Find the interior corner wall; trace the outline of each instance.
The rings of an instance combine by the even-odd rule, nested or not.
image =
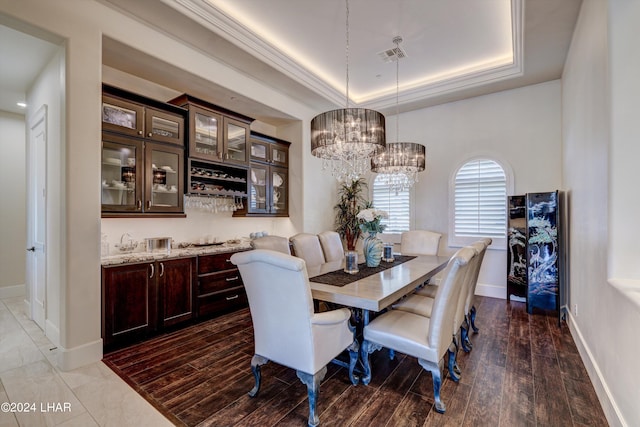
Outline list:
[[[64,228],[60,226],[63,220],[62,214],[65,188],[64,177],[64,156],[65,150],[62,136],[64,131],[64,99],[62,82],[64,78],[64,49],[60,48],[57,52],[39,73],[26,96],[28,106],[28,115],[27,120],[40,109],[43,105],[47,105],[47,142],[46,189],[47,193],[46,202],[46,235],[45,250],[47,255],[46,272],[46,317],[45,334],[56,345],[60,345],[60,306],[63,276],[64,272],[61,266],[62,255],[59,249],[62,245]]]
[[[0,175],[0,219],[0,236],[0,273],[0,298],[4,298],[16,296],[24,296],[25,290],[26,252],[26,177],[25,172],[26,158],[25,119],[24,115],[0,111]]]
[[[609,267],[617,256],[610,243],[611,223],[623,230],[634,243],[637,252],[637,234],[632,231],[636,229],[638,198],[629,195],[637,192],[634,166],[638,151],[637,111],[637,77],[640,67],[633,38],[623,37],[624,53],[620,58],[612,54],[611,49],[617,49],[617,42],[611,33],[632,31],[637,40],[640,11],[637,2],[609,1],[609,6],[618,5],[626,23],[608,23],[607,1],[585,0],[582,5],[563,75],[562,107],[563,127],[563,186],[567,190],[569,211],[569,285],[570,303],[569,326],[610,425],[640,425],[640,412],[638,408],[638,384],[640,380],[640,367],[637,362],[640,344],[635,338],[640,320],[640,308],[607,282]],[[633,212],[624,212],[616,219],[611,217],[619,207],[611,194],[623,189],[610,178],[618,172],[630,178],[622,204],[631,203]],[[630,116],[632,133],[619,134],[615,121],[617,101],[628,104],[622,113]],[[613,71],[619,67],[630,74],[628,79],[619,79]],[[612,154],[614,146],[621,151],[623,165]],[[619,88],[619,93],[611,92],[611,85]],[[630,14],[629,6],[637,12]]]

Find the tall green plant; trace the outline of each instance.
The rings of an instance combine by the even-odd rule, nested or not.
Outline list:
[[[335,222],[335,229],[346,242],[347,250],[355,250],[356,244],[361,232],[357,215],[361,210],[370,207],[371,203],[364,198],[363,192],[367,187],[366,181],[362,178],[347,183],[343,183],[338,191],[339,201],[334,207],[336,213]]]

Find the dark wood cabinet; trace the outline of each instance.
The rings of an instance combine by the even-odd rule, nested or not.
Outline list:
[[[185,94],[168,102],[189,110],[188,157],[212,162],[248,167],[249,162],[249,128],[253,119],[225,109],[200,99]]]
[[[191,320],[194,316],[194,299],[193,286],[196,275],[196,257],[185,258],[166,260],[159,262],[158,283],[160,316],[160,326],[165,327]]]
[[[196,296],[196,314],[199,318],[212,316],[247,306],[248,302],[244,286],[239,271],[235,265],[231,263],[230,259],[234,252],[198,256],[198,272]]]
[[[153,277],[154,263],[137,264],[108,267],[102,268],[102,332],[103,344],[105,348],[110,348],[120,343],[126,343],[145,338],[157,329],[157,293],[156,282]]]
[[[164,328],[191,320],[194,316],[193,304],[194,300],[193,286],[196,275],[196,257],[189,257],[151,262],[102,267],[102,336],[105,349],[109,349],[143,339]]]
[[[183,200],[185,175],[184,168],[184,131],[186,111],[174,105],[148,99],[119,89],[104,85],[102,112],[103,131],[102,136],[102,212],[104,217],[114,217],[148,215],[184,216]]]
[[[248,188],[248,198],[245,210],[237,212],[235,216],[288,216],[289,183],[288,176],[288,159],[289,143],[285,141],[252,132],[251,137],[251,149],[250,178]]]

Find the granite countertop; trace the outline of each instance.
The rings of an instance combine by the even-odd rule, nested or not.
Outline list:
[[[135,252],[118,254],[112,254],[101,258],[101,266],[108,266],[132,263],[137,263],[168,259],[181,258],[194,256],[230,252],[251,249],[250,241],[246,240],[242,240],[236,244],[225,243],[221,245],[199,246],[193,246],[186,248],[179,248],[171,249],[170,254],[164,253]]]

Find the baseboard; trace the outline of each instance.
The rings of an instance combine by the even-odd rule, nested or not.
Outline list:
[[[0,299],[19,297],[24,297],[26,294],[26,286],[23,284],[17,285],[2,287],[0,287]]]
[[[50,320],[46,320],[45,325],[45,335],[55,346],[59,346],[60,344],[60,333],[59,328],[52,323],[51,324]]]
[[[476,286],[475,294],[481,296],[496,298],[501,299],[506,299],[506,288],[502,286],[478,283]]]
[[[70,349],[66,349],[59,345],[57,356],[57,366],[63,371],[70,371],[77,368],[102,360],[103,354],[103,343],[101,338],[99,340],[79,346]]]
[[[585,342],[582,334],[571,312],[567,310],[567,321],[571,334],[580,354],[581,358],[591,380],[608,422],[612,426],[627,426],[616,404],[597,364],[594,359],[592,354]]]

